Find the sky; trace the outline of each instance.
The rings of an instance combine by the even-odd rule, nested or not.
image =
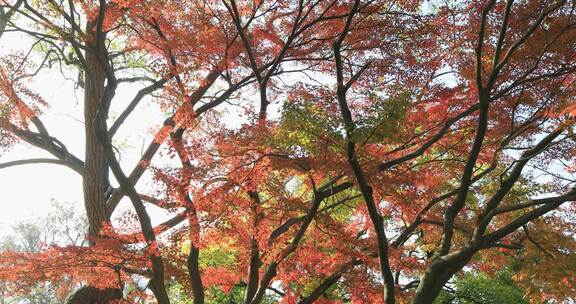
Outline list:
[[[32,220],[51,212],[51,200],[72,203],[83,209],[82,179],[77,173],[66,167],[50,164],[30,164],[0,169],[0,188],[2,192],[0,219],[0,237],[9,234],[13,225],[18,222]],[[70,152],[80,158],[84,159],[84,134],[82,104],[83,90],[74,88],[74,81],[66,80],[55,68],[42,71],[30,84],[31,88],[42,96],[49,106],[40,117],[50,133],[62,141]],[[121,151],[120,155],[125,171],[129,172],[140,158],[142,147],[147,145],[151,138],[150,134],[163,122],[163,115],[158,115],[160,109],[147,98],[143,100],[139,107],[120,129],[115,137],[114,143]],[[7,152],[0,151],[0,163],[31,158],[53,158],[49,153],[24,143],[15,145]],[[0,56],[17,51],[27,52],[26,47],[32,44],[27,37],[13,33],[5,33],[0,39]],[[125,105],[129,103],[141,85],[120,85],[111,110],[111,117],[122,111]],[[122,204],[126,207],[126,199]],[[158,221],[165,217],[159,216]]]

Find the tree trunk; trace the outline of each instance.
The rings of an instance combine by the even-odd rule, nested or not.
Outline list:
[[[474,252],[469,249],[458,253],[454,253],[449,256],[437,257],[432,263],[421,279],[412,301],[413,304],[427,304],[432,303],[436,299],[446,283],[469,262],[472,257]]]
[[[94,287],[90,286],[84,286],[74,293],[74,295],[68,300],[67,304],[106,304],[113,300],[122,300],[122,291],[116,288],[98,289]]]
[[[89,226],[88,234],[89,242],[92,246],[98,237],[104,223],[109,222],[106,210],[106,193],[109,188],[109,169],[104,150],[97,137],[97,124],[96,117],[99,111],[104,111],[103,116],[107,117],[109,105],[102,105],[101,100],[104,92],[106,75],[96,53],[99,49],[93,46],[94,39],[90,43],[86,43],[86,50],[84,55],[86,63],[84,74],[84,109],[85,131],[85,165],[83,173],[83,189],[85,209]],[[101,289],[91,286],[84,286],[74,293],[69,299],[67,304],[103,304],[122,299],[122,288],[111,288]],[[87,22],[86,33],[94,38],[95,26],[92,22]]]
[[[84,100],[85,140],[85,164],[83,182],[84,202],[89,224],[89,237],[96,237],[100,230],[104,222],[109,221],[106,214],[105,201],[105,194],[109,186],[108,175],[108,167],[103,148],[99,143],[96,132],[97,128],[96,115],[100,110],[108,111],[107,105],[100,105],[102,95],[104,91],[105,77],[104,69],[99,62],[96,54],[90,51],[85,51],[85,58],[87,67],[84,76],[85,81]],[[94,26],[88,22],[86,33],[90,33],[94,31]],[[105,118],[108,113],[103,113]]]

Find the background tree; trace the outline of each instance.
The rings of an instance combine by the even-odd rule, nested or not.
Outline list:
[[[434,303],[522,303],[526,304],[530,302],[525,298],[523,290],[513,282],[509,271],[505,270],[496,273],[495,278],[491,278],[485,273],[477,273],[479,274],[468,273],[456,279],[454,283],[454,288],[449,292],[441,293]]]
[[[277,301],[288,303],[337,302],[370,303],[431,303],[463,266],[484,270],[505,266],[509,255],[561,256],[560,263],[547,263],[554,274],[536,285],[522,278],[537,266],[523,268],[516,280],[527,285],[531,297],[563,299],[574,295],[573,259],[575,190],[573,186],[575,45],[574,1],[542,1],[329,1],[15,1],[2,0],[6,32],[26,33],[37,41],[29,48],[42,56],[11,54],[3,57],[0,74],[2,144],[6,148],[20,140],[49,152],[54,158],[24,159],[0,164],[0,168],[33,163],[49,163],[67,166],[82,176],[90,247],[55,247],[35,255],[5,252],[0,263],[8,269],[0,277],[21,286],[66,280],[85,285],[70,298],[70,303],[88,303],[148,297],[137,288],[125,297],[122,291],[143,281],[158,303],[170,303],[168,283],[181,285],[195,304],[225,299],[250,304]],[[40,118],[48,104],[25,83],[51,64],[67,65],[83,90],[85,156],[76,157]],[[163,108],[157,115],[159,126],[135,166],[121,162],[112,139],[148,94]],[[117,93],[125,83],[146,83],[129,102]],[[154,205],[173,216],[159,225],[151,224]],[[134,213],[112,220],[124,196]],[[117,118],[109,115],[112,106],[124,106]],[[144,188],[143,175],[152,176],[153,184]]]
[[[32,254],[39,254],[49,246],[80,246],[85,242],[84,237],[86,229],[86,218],[72,203],[63,203],[52,201],[52,212],[42,216],[15,224],[7,235],[0,240],[0,252],[8,251]],[[61,292],[71,286],[56,286],[49,281],[44,281],[28,286],[19,286],[6,282],[0,283],[0,303],[45,303],[50,304],[55,303],[65,303],[68,296],[67,292]]]

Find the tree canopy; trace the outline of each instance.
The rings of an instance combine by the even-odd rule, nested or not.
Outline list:
[[[0,0],[0,40],[15,33],[31,38],[22,52],[9,52],[0,57],[0,145],[5,151],[24,143],[49,153],[51,157],[0,162],[0,169],[47,162],[75,172],[82,178],[88,244],[46,246],[34,251],[4,250],[0,255],[0,279],[16,293],[43,282],[69,286],[69,303],[174,302],[175,294],[192,303],[432,303],[462,269],[490,273],[520,262],[511,280],[524,290],[523,298],[535,302],[576,297],[575,223],[576,197],[575,179],[576,2],[563,0],[406,1],[372,0],[213,0],[183,1],[161,0]],[[74,80],[83,108],[84,155],[76,155],[42,117],[52,109],[43,96],[32,89],[40,70]],[[135,165],[122,160],[117,135],[130,119],[154,120],[158,127],[151,131]],[[146,117],[136,115],[148,98],[161,109]],[[157,208],[172,216],[156,226]],[[120,201],[130,202],[130,213],[120,213]],[[125,86],[132,88],[129,99],[118,93]],[[475,292],[461,285],[460,292]],[[117,115],[110,108],[123,108]]]

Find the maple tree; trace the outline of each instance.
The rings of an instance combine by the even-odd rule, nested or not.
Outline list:
[[[455,274],[466,266],[490,273],[510,264],[513,257],[523,262],[513,278],[534,301],[575,297],[574,235],[576,188],[572,188],[576,147],[574,137],[576,50],[575,3],[563,0],[409,1],[281,0],[277,1],[43,0],[2,0],[0,33],[19,32],[33,37],[36,57],[18,53],[3,56],[0,68],[0,121],[3,149],[22,141],[49,152],[55,158],[25,159],[0,164],[0,168],[33,163],[52,163],[68,167],[81,175],[90,246],[49,247],[39,253],[2,252],[0,278],[22,290],[41,281],[64,282],[70,287],[70,303],[129,301],[139,299],[168,303],[170,286],[179,286],[197,304],[218,301],[302,303],[431,303]],[[85,156],[73,155],[41,119],[50,106],[28,86],[40,69],[48,69],[55,63],[80,74],[84,108]],[[156,118],[161,125],[151,136],[139,162],[129,171],[120,161],[113,144],[114,136],[147,95],[163,108]],[[146,83],[129,102],[115,97],[120,84]],[[125,196],[130,201],[134,215],[118,221],[112,217]],[[151,222],[152,204],[174,216],[156,227]],[[137,186],[146,172],[153,175],[154,185],[147,189]],[[125,105],[118,117],[109,117],[111,105]],[[236,119],[225,113],[229,108],[240,108]]]

